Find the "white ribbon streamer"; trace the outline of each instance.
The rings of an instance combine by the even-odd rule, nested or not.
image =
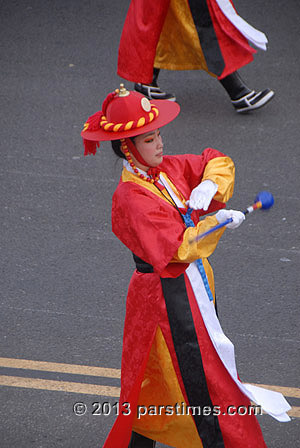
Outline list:
[[[216,314],[214,304],[209,299],[199,271],[195,262],[189,265],[186,271],[196,298],[199,309],[211,340],[220,359],[232,378],[243,393],[252,401],[259,405],[267,413],[280,422],[290,421],[290,417],[285,413],[290,410],[290,406],[282,394],[249,384],[242,383],[238,378],[235,360],[234,347],[231,341],[227,338],[222,329]]]
[[[173,191],[171,187],[168,183],[167,181],[162,174],[161,172],[160,174],[160,180],[163,185],[168,192],[171,197],[177,206],[177,207],[181,208],[185,208],[181,201]]]
[[[257,47],[263,50],[267,50],[266,45],[268,42],[266,35],[262,32],[253,27],[237,14],[230,1],[228,0],[216,0],[219,7],[223,13],[232,24],[251,42]]]

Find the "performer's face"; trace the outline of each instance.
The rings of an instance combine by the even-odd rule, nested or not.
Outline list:
[[[150,167],[156,167],[162,162],[163,158],[163,144],[159,129],[134,137],[134,143],[137,149],[147,164],[148,166],[141,165],[138,161],[134,160],[137,167],[146,171]]]

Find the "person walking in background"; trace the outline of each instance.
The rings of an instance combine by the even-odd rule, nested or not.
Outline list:
[[[135,83],[133,88],[151,99],[162,99],[175,101],[175,95],[161,90],[158,84],[159,69],[176,70],[204,70],[218,80],[224,88],[229,96],[232,104],[237,112],[242,113],[257,109],[268,103],[274,97],[274,91],[267,89],[258,92],[248,87],[239,74],[238,69],[253,61],[253,55],[256,51],[249,45],[248,41],[261,49],[266,50],[267,39],[264,33],[258,31],[238,16],[230,0],[161,0],[157,2],[145,0],[131,0],[120,40],[118,63],[118,75],[123,78]]]

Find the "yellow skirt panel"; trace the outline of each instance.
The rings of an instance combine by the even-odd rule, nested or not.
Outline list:
[[[169,445],[180,448],[201,448],[202,444],[197,431],[192,415],[188,415],[186,404],[182,393],[179,384],[165,340],[159,326],[152,346],[139,397],[137,413],[133,425],[133,430],[153,440]]]
[[[202,69],[208,72],[207,67],[190,9],[187,1],[179,0],[171,0],[169,8],[156,50],[156,55],[154,63],[154,67],[171,70],[197,70]]]

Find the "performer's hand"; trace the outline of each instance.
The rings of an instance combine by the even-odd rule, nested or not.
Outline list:
[[[233,221],[227,224],[226,227],[232,229],[239,227],[241,223],[245,220],[245,215],[243,212],[234,210],[223,210],[225,209],[218,211],[215,216],[220,224],[227,220],[227,219],[232,218]]]
[[[189,199],[186,204],[191,208],[197,210],[202,209],[206,212],[213,197],[216,193],[219,187],[215,183],[210,180],[206,180],[202,182],[196,187],[192,191]]]

